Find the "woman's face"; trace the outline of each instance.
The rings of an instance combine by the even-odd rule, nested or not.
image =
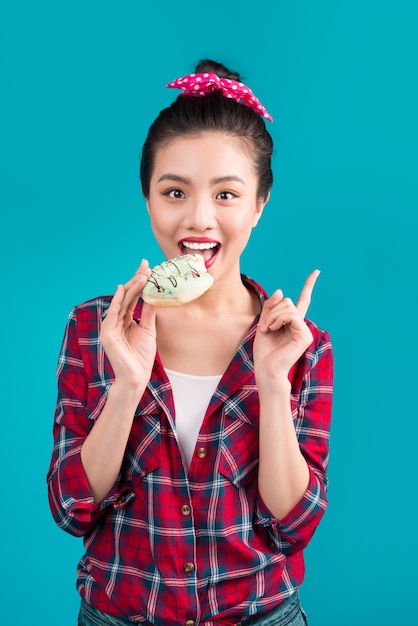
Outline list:
[[[239,270],[239,259],[249,239],[252,229],[260,218],[265,202],[257,198],[258,180],[251,157],[245,150],[240,138],[220,133],[207,132],[196,136],[177,138],[158,150],[150,183],[150,192],[147,204],[154,236],[167,259],[186,253],[199,253],[203,255],[206,266],[215,279],[226,276]]]

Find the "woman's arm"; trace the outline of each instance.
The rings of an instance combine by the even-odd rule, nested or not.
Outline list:
[[[144,261],[133,279],[119,288],[106,312],[106,301],[99,299],[72,310],[66,329],[58,366],[58,396],[54,426],[54,447],[47,479],[51,510],[58,525],[74,535],[81,535],[88,531],[102,508],[119,497],[119,490],[124,487],[117,482],[136,409],[150,377],[156,352],[155,315],[153,307],[143,306],[141,323],[137,324],[133,319],[133,312],[150,269]],[[108,314],[102,323],[103,310]],[[103,499],[107,500],[99,507]]]
[[[81,460],[92,493],[96,504],[101,503],[114,485],[119,475],[123,460],[136,409],[147,384],[136,387],[127,387],[115,381],[109,390],[106,403],[101,413],[83,444],[81,450]]]
[[[276,519],[280,520],[286,517],[301,500],[306,493],[311,479],[311,469],[301,449],[291,411],[291,385],[289,381],[289,372],[292,367],[313,342],[312,332],[304,320],[310,301],[312,290],[319,272],[314,272],[307,281],[296,306],[287,298],[283,298],[282,291],[278,291],[264,304],[254,344],[254,364],[260,404],[259,447],[259,492],[262,499]]]
[[[292,417],[290,399],[290,383],[287,377],[281,381],[277,380],[273,387],[258,385],[260,404],[259,439],[259,473],[258,477],[259,491],[263,501],[277,519],[283,519],[296,505],[302,498],[308,488],[309,480],[309,469],[300,449]]]
[[[142,309],[140,322],[133,320],[133,312],[150,272],[147,262],[143,261],[134,277],[127,283],[118,287],[101,327],[100,340],[114,372],[115,381],[110,389],[105,407],[82,446],[81,459],[96,503],[100,503],[112,487],[119,474],[136,409],[149,380],[156,352],[155,308],[145,304]]]

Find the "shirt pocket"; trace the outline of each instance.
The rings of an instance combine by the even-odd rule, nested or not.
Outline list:
[[[254,386],[249,386],[241,389],[238,395],[227,400],[224,407],[223,428],[219,466],[219,473],[237,488],[244,488],[257,480],[259,459],[258,429],[259,415],[259,408],[258,395]]]
[[[116,510],[125,509],[131,502],[135,501],[134,506],[144,507],[147,499],[146,492],[153,487],[152,473],[158,470],[161,465],[161,455],[160,424],[159,415],[143,415],[139,414],[135,416],[127,446],[116,491],[111,503]]]
[[[126,480],[134,486],[142,481],[161,466],[161,443],[160,420],[159,414],[151,414],[136,412],[125,454],[123,472]]]
[[[247,486],[257,480],[259,460],[259,406],[258,393],[254,387],[250,386],[242,389],[237,397],[232,397],[225,403],[224,416],[224,425],[219,466],[219,473],[226,478],[238,488]],[[298,413],[299,397],[291,395],[290,402],[291,413],[296,428]]]

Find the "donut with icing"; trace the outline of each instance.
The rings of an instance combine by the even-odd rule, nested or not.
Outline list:
[[[209,289],[213,283],[213,278],[207,271],[203,257],[199,254],[186,254],[163,262],[152,269],[150,276],[142,291],[142,299],[146,302],[154,306],[164,307],[171,306],[181,306],[199,297]]]

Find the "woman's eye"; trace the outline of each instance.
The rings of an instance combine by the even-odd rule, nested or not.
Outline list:
[[[185,197],[184,192],[181,190],[176,188],[174,189],[169,189],[164,192],[164,196],[165,195],[171,198],[177,199],[181,199]]]
[[[229,191],[224,191],[217,194],[217,198],[221,200],[229,200],[237,196],[231,192]]]

